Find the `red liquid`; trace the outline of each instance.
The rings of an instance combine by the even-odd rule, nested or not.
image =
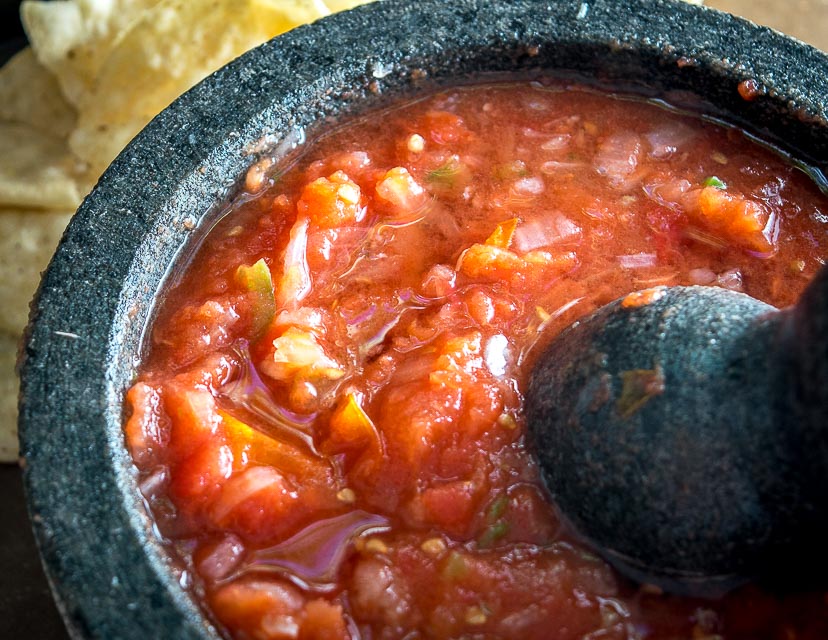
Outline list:
[[[562,529],[524,442],[523,392],[536,353],[573,320],[622,295],[657,285],[706,284],[734,288],[781,307],[793,303],[826,257],[828,202],[806,175],[734,132],[637,101],[612,99],[592,92],[506,85],[469,88],[442,94],[355,122],[314,143],[296,165],[247,198],[212,231],[177,286],[166,295],[151,335],[147,360],[127,399],[126,437],[158,525],[194,576],[194,591],[228,636],[238,638],[310,638],[731,639],[814,640],[828,638],[828,608],[823,592],[773,596],[751,585],[714,602],[670,597],[627,583]]]

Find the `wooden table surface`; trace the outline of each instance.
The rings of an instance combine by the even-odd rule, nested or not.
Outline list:
[[[804,41],[828,52],[828,0],[707,0],[704,5],[745,17],[761,25],[768,26]]]

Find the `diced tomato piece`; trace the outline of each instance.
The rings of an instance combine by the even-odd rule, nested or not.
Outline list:
[[[193,513],[197,511],[203,501],[213,495],[231,475],[233,471],[233,454],[231,448],[218,438],[214,438],[205,442],[189,456],[176,465],[172,470],[170,486],[170,495],[179,507]]]
[[[336,498],[336,484],[330,462],[301,447],[264,434],[222,411],[222,434],[231,454],[232,468],[217,490],[211,494],[214,498],[210,505],[210,516],[216,526],[230,529],[248,540],[265,541],[280,539],[295,529],[308,514],[296,507],[300,503],[308,507],[308,512],[331,510],[340,506]]]
[[[223,484],[209,510],[209,514],[214,524],[220,528],[234,532],[244,540],[262,546],[274,544],[297,532],[313,514],[329,513],[342,507],[336,498],[334,479],[328,476],[324,484],[309,478],[290,479],[272,467],[252,466],[237,474]]]
[[[211,506],[211,514],[216,523],[223,527],[232,526],[241,519],[243,523],[242,530],[257,530],[247,526],[248,521],[265,519],[265,506],[276,513],[272,514],[277,518],[286,512],[297,499],[295,488],[280,472],[269,466],[251,466],[236,474],[222,485],[220,494]]]
[[[478,510],[482,491],[470,481],[454,481],[432,487],[424,490],[419,498],[424,510],[424,522],[442,529],[454,537],[464,537],[473,519],[474,514]]]
[[[300,628],[303,597],[297,589],[280,581],[256,580],[244,580],[233,582],[222,587],[208,597],[213,612],[224,625],[254,640],[297,640]]]
[[[335,170],[339,170],[344,172],[353,179],[359,180],[367,174],[373,171],[371,157],[366,151],[349,151],[333,155],[327,164]]]
[[[318,288],[322,287],[339,273],[347,268],[355,254],[363,244],[369,232],[369,228],[364,226],[343,226],[334,228],[319,228],[312,230],[307,239],[307,264],[313,276],[313,283]]]
[[[297,210],[299,217],[307,216],[312,223],[320,227],[329,228],[352,225],[361,220],[364,215],[364,209],[361,203],[360,187],[354,182],[342,171],[338,171],[325,178],[319,178],[305,186],[297,203]]]
[[[453,113],[445,111],[430,111],[423,117],[423,125],[426,135],[434,142],[441,145],[446,145],[459,142],[465,142],[471,139],[473,135],[466,126],[463,118]]]
[[[197,547],[193,553],[193,562],[199,574],[210,582],[215,582],[226,578],[241,562],[246,551],[244,544],[238,537],[232,534],[222,534],[218,536],[200,540]]]
[[[158,389],[139,381],[128,392],[126,396],[126,402],[131,411],[131,415],[126,422],[124,429],[127,446],[137,466],[143,469],[147,469],[157,461],[162,449],[166,446],[169,439],[169,426],[167,417],[163,412],[161,397]]]
[[[434,385],[431,381],[418,381],[402,385],[390,390],[383,406],[383,429],[388,445],[395,457],[399,456],[412,471],[420,471],[419,466],[427,459],[438,453],[436,449],[445,432],[455,428],[457,417],[462,407],[462,390],[457,386]]]
[[[351,637],[348,631],[344,617],[342,605],[331,603],[321,598],[309,601],[303,611],[303,618],[299,640],[347,640]]]
[[[176,457],[185,458],[210,439],[215,432],[220,422],[214,397],[207,388],[201,386],[191,387],[181,381],[174,380],[163,387],[164,406],[171,422],[170,448]]]
[[[403,628],[405,624],[411,626],[420,621],[422,615],[415,606],[415,597],[408,579],[399,580],[401,569],[391,564],[391,559],[368,557],[358,560],[350,578],[349,589],[352,605],[360,619],[378,623],[379,628]]]
[[[453,535],[462,535],[468,528],[452,521],[449,494],[467,491],[469,486],[479,487],[483,481],[476,479],[472,486],[464,483],[478,470],[487,466],[479,457],[482,437],[490,432],[502,433],[496,425],[504,405],[502,394],[484,361],[483,335],[479,330],[440,338],[428,349],[430,353],[415,371],[397,373],[410,378],[407,382],[397,379],[392,381],[377,403],[377,425],[383,435],[386,453],[383,457],[360,461],[349,475],[349,480],[361,496],[370,493],[371,504],[384,508],[399,509],[398,501],[405,499],[405,491],[414,485],[428,486],[435,477],[458,479],[459,484],[442,486],[427,496],[423,494],[403,506],[409,518],[421,523],[438,523],[450,528]],[[478,500],[467,497],[465,504]]]
[[[471,278],[494,282],[507,281],[515,288],[522,289],[531,284],[537,284],[540,279],[563,273],[575,267],[578,263],[577,256],[574,252],[553,253],[548,251],[539,250],[531,251],[522,256],[512,251],[488,244],[477,244],[471,246],[461,254],[458,264],[458,271]]]
[[[495,307],[493,299],[481,288],[472,288],[463,298],[468,309],[469,315],[481,326],[485,326],[493,321],[495,314]]]
[[[470,381],[471,374],[483,366],[482,334],[478,331],[473,331],[466,334],[452,335],[445,339],[439,350],[439,356],[436,362],[435,369],[429,376],[429,380],[437,386],[448,385],[462,386]]]
[[[381,397],[377,409],[377,425],[383,434],[385,453],[380,457],[367,450],[348,472],[348,482],[358,495],[366,497],[371,507],[388,512],[398,511],[406,493],[418,478],[428,478],[439,464],[443,445],[458,429],[457,418],[462,408],[462,391],[456,387],[435,388],[426,378],[404,383],[398,382]]]
[[[691,209],[691,217],[695,213],[694,217],[708,229],[723,236],[725,240],[755,251],[766,253],[775,250],[775,231],[771,228],[774,220],[765,205],[741,196],[713,186],[709,186],[692,193],[697,197],[696,207]]]
[[[166,327],[161,326],[153,333],[153,342],[160,345],[178,345],[179,349],[186,350],[188,362],[193,362],[215,350],[230,343],[234,336],[233,329],[240,318],[235,305],[230,299],[210,299],[198,305],[187,305],[181,308]],[[177,361],[179,365],[184,363]]]
[[[495,424],[503,409],[503,400],[500,390],[483,376],[479,376],[475,384],[470,384],[466,390],[464,401],[463,423],[465,433],[474,436],[480,435]]]
[[[536,266],[548,270],[565,271],[574,267],[577,262],[577,255],[573,252],[554,253],[542,250],[535,250],[525,254],[523,258],[529,265]]]
[[[543,545],[554,539],[560,527],[555,512],[541,492],[536,484],[518,484],[509,492],[508,505],[506,516],[510,525],[509,529],[505,536],[508,540],[512,541]]]
[[[242,580],[224,586],[210,596],[209,600],[219,620],[230,628],[242,632],[241,637],[256,640],[346,640],[350,637],[341,605],[318,598],[305,603],[304,598],[298,590],[280,581]]]
[[[557,276],[570,271],[578,265],[578,258],[576,253],[571,251],[554,253],[549,251],[537,250],[526,253],[523,257],[526,264],[525,272],[527,285],[537,287]]]
[[[524,260],[515,253],[497,246],[477,243],[472,245],[461,255],[457,270],[472,278],[481,278],[494,281],[499,280],[510,281],[525,265]]]

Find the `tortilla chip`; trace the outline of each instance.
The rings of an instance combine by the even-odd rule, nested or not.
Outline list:
[[[76,159],[69,153],[63,140],[43,133],[25,124],[5,122],[0,122],[0,148],[4,149],[0,157],[0,207],[27,207],[49,209],[75,209],[82,198],[74,177],[80,168]]]
[[[144,10],[156,4],[159,0],[70,0],[30,1],[21,3],[21,19],[29,40],[40,63],[54,73],[66,97],[72,104],[77,105],[82,97],[92,87],[100,65],[115,45],[118,39],[136,20]]]
[[[79,102],[79,122],[69,141],[71,150],[89,164],[93,171],[102,171],[138,131],[178,96],[209,74],[244,52],[285,31],[328,14],[329,10],[321,0],[215,0],[210,3],[210,11],[205,11],[202,3],[185,0],[163,0],[142,14],[141,18],[120,38],[100,67],[94,86]]]
[[[73,128],[76,120],[75,110],[63,97],[59,85],[50,72],[38,62],[31,48],[25,48],[9,60],[0,70],[0,120],[26,124],[48,135],[65,138]]]
[[[325,4],[332,13],[350,9],[360,5],[366,4],[374,0],[324,0]]]
[[[0,462],[15,462],[18,457],[17,404],[19,389],[19,384],[15,369],[18,341],[16,337],[0,332]]]
[[[0,272],[3,276],[0,280],[0,299],[4,303],[0,307],[0,332],[19,335],[28,322],[29,304],[39,283],[42,271],[46,268],[72,214],[67,212],[52,212],[0,209]]]

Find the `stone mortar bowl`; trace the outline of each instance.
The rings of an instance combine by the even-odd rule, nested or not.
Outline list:
[[[186,94],[152,122],[115,161],[74,217],[44,278],[33,306],[21,366],[20,433],[30,514],[53,591],[71,634],[77,638],[217,638],[218,632],[179,583],[179,575],[154,531],[137,488],[136,473],[122,439],[122,399],[140,361],[142,336],[165,276],[200,223],[227,195],[248,166],[301,128],[312,131],[330,121],[416,92],[482,77],[561,75],[588,78],[723,117],[775,143],[792,143],[810,164],[828,171],[828,57],[809,46],[725,14],[671,0],[575,0],[498,2],[494,0],[392,0],[362,7],[296,30],[242,56]],[[754,80],[761,93],[749,103],[741,98],[736,87],[744,80]]]

